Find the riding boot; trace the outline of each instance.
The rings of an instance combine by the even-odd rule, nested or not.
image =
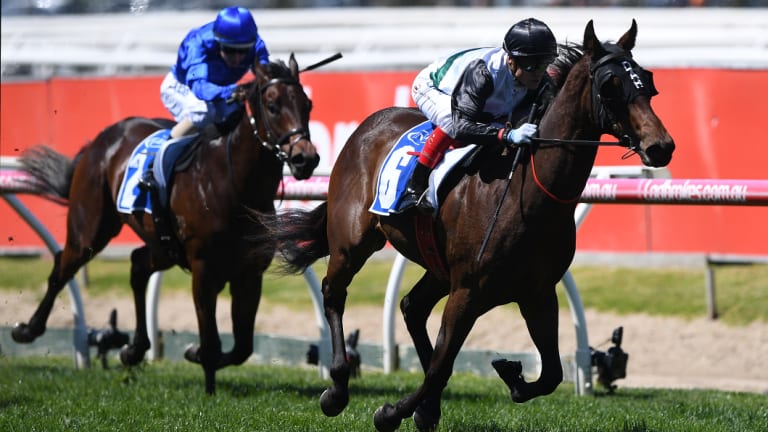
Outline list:
[[[420,153],[417,165],[411,177],[404,193],[398,213],[400,213],[414,206],[421,212],[428,213],[434,210],[426,198],[426,191],[428,184],[428,180],[431,170],[435,168],[442,159],[445,152],[451,145],[459,143],[449,135],[441,128],[437,126],[427,139]]]
[[[168,209],[161,202],[159,189],[156,187],[149,191],[152,204],[152,218],[154,226],[155,234],[161,245],[167,248],[170,252],[172,248],[171,240],[173,239],[170,223],[170,215]]]
[[[420,211],[427,212],[431,211],[432,209],[426,199],[426,192],[429,174],[432,169],[418,162],[410,178],[405,190],[398,213],[400,213],[412,207],[416,206]]]
[[[171,235],[171,229],[168,223],[169,216],[167,211],[161,203],[160,196],[159,186],[154,176],[152,169],[150,168],[143,173],[138,182],[138,187],[149,194],[149,198],[152,204],[152,218],[156,235],[161,244],[168,247],[172,238]]]
[[[139,189],[146,192],[150,192],[158,189],[158,185],[156,180],[155,180],[153,172],[151,166],[142,174],[138,181],[138,185]]]

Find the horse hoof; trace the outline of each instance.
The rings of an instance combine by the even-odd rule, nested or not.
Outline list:
[[[339,392],[334,390],[333,388],[327,388],[322,394],[320,398],[320,403],[321,409],[325,416],[330,417],[335,417],[343,411],[349,402],[349,397],[347,393],[339,398]]]
[[[374,424],[378,432],[392,432],[398,429],[402,420],[396,417],[395,407],[390,404],[386,404],[376,410],[374,414]]]
[[[37,337],[44,333],[44,330],[40,332],[34,332],[30,326],[24,323],[16,323],[14,327],[11,332],[13,340],[18,343],[30,343],[34,341]]]
[[[135,366],[142,362],[144,358],[144,352],[139,353],[135,348],[130,345],[125,345],[120,351],[120,359],[122,364],[126,366]]]
[[[202,364],[201,363],[199,352],[199,346],[194,344],[189,344],[185,350],[184,357],[187,361],[198,364]]]
[[[415,411],[413,417],[414,423],[418,431],[423,432],[431,432],[436,431],[439,421],[440,416],[435,417],[419,407]]]

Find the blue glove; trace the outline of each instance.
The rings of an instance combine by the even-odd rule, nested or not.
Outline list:
[[[525,123],[516,129],[503,130],[502,137],[502,142],[506,144],[513,144],[517,145],[531,142],[531,138],[537,133],[538,128],[536,124],[530,123]]]

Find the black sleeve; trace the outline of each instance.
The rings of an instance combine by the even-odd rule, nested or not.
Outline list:
[[[509,118],[513,127],[518,127],[527,122],[530,116],[531,107],[534,102],[538,105],[533,117],[533,123],[539,123],[554,96],[552,90],[549,78],[545,76],[537,89],[527,91],[526,95],[510,115]]]
[[[469,64],[462,74],[452,94],[452,117],[454,125],[455,139],[468,143],[480,144],[497,143],[498,128],[488,124],[493,120],[488,113],[483,112],[483,108],[487,99],[493,94],[494,86],[492,78],[484,61],[478,58]]]

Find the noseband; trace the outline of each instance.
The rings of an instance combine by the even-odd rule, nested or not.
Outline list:
[[[293,151],[294,145],[299,141],[303,139],[309,140],[309,131],[303,127],[293,128],[279,137],[274,133],[274,129],[267,119],[263,103],[258,103],[258,116],[254,116],[250,102],[250,94],[245,101],[244,106],[255,137],[271,152],[283,163],[290,163],[290,157]],[[299,81],[291,78],[273,78],[258,86],[257,90],[260,98],[268,88],[274,85],[281,84],[292,86],[296,86],[303,90],[302,86]],[[289,142],[289,153],[284,152],[281,147],[295,136],[296,138]],[[267,136],[262,136],[256,117],[261,118],[261,125]]]

